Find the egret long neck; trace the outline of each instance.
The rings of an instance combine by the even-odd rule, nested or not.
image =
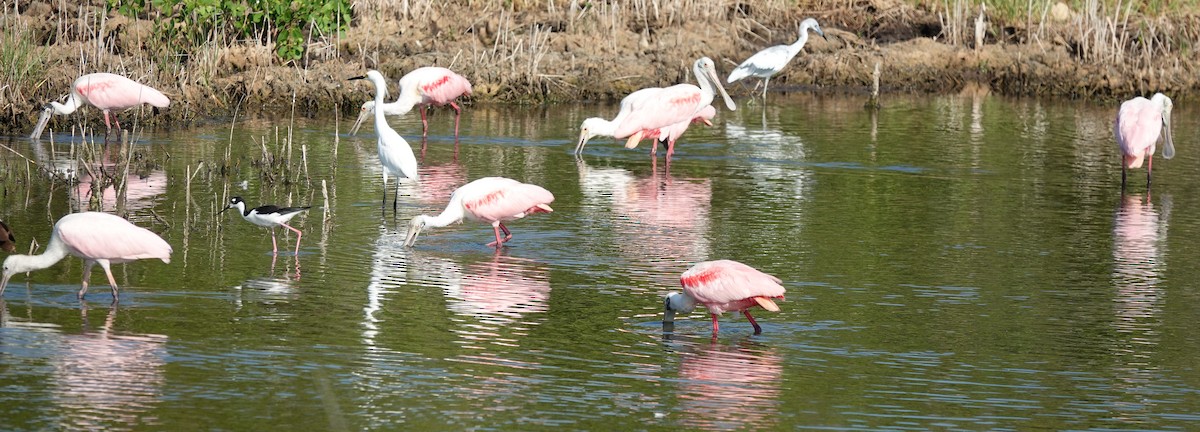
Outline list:
[[[383,105],[385,104],[385,99],[387,95],[386,82],[375,82],[376,94],[374,102],[375,125],[377,130],[380,130],[387,126],[386,118]]]
[[[454,196],[450,202],[442,213],[436,216],[426,216],[426,225],[434,227],[444,227],[460,221],[464,218],[464,212],[461,200]]]

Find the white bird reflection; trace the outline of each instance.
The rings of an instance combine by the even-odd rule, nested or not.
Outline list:
[[[117,308],[109,308],[100,328],[92,329],[86,304],[80,308],[83,328],[81,334],[63,334],[56,325],[37,323],[27,319],[10,316],[4,303],[0,300],[0,312],[4,313],[3,327],[35,333],[45,341],[39,344],[49,355],[50,376],[45,384],[54,403],[60,408],[57,428],[68,430],[123,430],[154,423],[145,415],[154,410],[163,397],[164,377],[167,353],[167,336],[154,334],[120,334],[112,331],[117,314]]]
[[[372,255],[370,281],[367,287],[367,301],[364,307],[363,334],[363,341],[366,346],[374,348],[380,330],[379,325],[380,320],[376,315],[383,307],[383,302],[388,295],[394,294],[396,289],[404,285],[408,274],[408,255],[409,249],[403,247],[404,238],[402,234],[388,233],[386,226],[379,226],[380,234],[375,243],[375,247]]]
[[[783,358],[773,348],[745,342],[732,346],[715,343],[707,344],[697,343],[694,350],[680,352],[681,361],[679,372],[680,380],[678,394],[680,408],[683,412],[681,422],[689,428],[704,430],[734,430],[753,429],[768,430],[773,429],[778,421],[783,369]]]

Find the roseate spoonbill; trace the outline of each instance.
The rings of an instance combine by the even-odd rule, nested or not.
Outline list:
[[[410,145],[393,129],[388,124],[383,110],[375,110],[375,126],[378,136],[377,147],[378,153],[383,169],[384,194],[382,208],[386,207],[386,195],[388,173],[398,176],[396,193],[393,205],[393,211],[397,209],[400,191],[399,187],[400,177],[418,181],[418,166],[416,158]],[[376,87],[375,104],[382,106],[387,95],[387,86],[386,81],[382,74],[375,70],[369,70],[365,76],[350,78],[350,80],[368,79]]]
[[[351,130],[351,135],[356,134],[361,124],[374,112],[376,106],[382,106],[385,115],[404,115],[417,105],[423,124],[423,137],[427,137],[428,125],[425,108],[430,105],[439,107],[449,105],[455,112],[455,139],[459,138],[459,124],[461,110],[454,100],[464,95],[470,95],[472,89],[469,81],[465,78],[449,69],[441,67],[420,67],[405,75],[399,80],[400,90],[398,98],[395,102],[377,105],[376,101],[367,101],[362,105],[359,116]]]
[[[1122,166],[1122,189],[1126,184],[1126,170],[1133,168],[1139,168],[1145,159],[1147,166],[1147,187],[1151,185],[1152,159],[1160,135],[1165,129],[1164,144],[1162,156],[1167,159],[1173,158],[1175,154],[1170,126],[1173,104],[1170,98],[1161,93],[1156,93],[1150,100],[1139,96],[1122,103],[1115,124],[1114,131],[1116,139],[1123,157]]]
[[[688,121],[677,123],[660,129],[649,131],[642,138],[648,138],[653,140],[653,146],[651,152],[651,156],[656,155],[657,149],[660,141],[665,144],[667,151],[665,159],[669,163],[670,159],[674,152],[674,147],[676,142],[689,127],[693,123],[702,123],[708,126],[712,126],[711,120],[715,117],[716,111],[713,106],[709,105],[699,111],[696,117]],[[639,143],[632,143],[635,148]]]
[[[713,61],[705,56],[694,62],[693,71],[700,85],[680,84],[665,88],[653,88],[639,90],[623,99],[620,112],[611,122],[600,118],[590,118],[584,121],[577,144],[576,153],[580,152],[588,140],[597,135],[606,135],[621,139],[628,137],[626,147],[633,148],[648,132],[682,122],[689,122],[714,100],[718,91],[730,110],[735,110],[736,106],[719,81]]]
[[[522,218],[531,214],[552,212],[553,210],[548,204],[554,201],[553,194],[540,186],[522,183],[512,179],[500,177],[486,177],[475,180],[460,187],[453,192],[445,209],[439,216],[420,215],[413,218],[410,223],[405,242],[406,247],[411,247],[420,233],[426,226],[443,227],[467,219],[490,223],[493,227],[496,240],[486,245],[499,248],[513,236],[503,222]],[[505,232],[502,238],[500,231]]]
[[[777,45],[762,50],[753,55],[743,62],[731,72],[727,79],[727,83],[732,83],[748,76],[763,78],[763,91],[762,96],[765,104],[767,88],[770,77],[780,72],[800,51],[808,40],[808,31],[812,30],[827,40],[826,36],[814,18],[807,18],[800,23],[799,30],[799,36],[796,42],[790,45]]]
[[[698,263],[682,274],[680,279],[683,289],[683,293],[670,292],[664,300],[664,324],[673,323],[675,312],[690,313],[698,303],[703,304],[712,316],[713,334],[719,333],[718,316],[727,311],[738,311],[743,313],[753,326],[757,335],[763,330],[749,313],[749,307],[760,306],[769,311],[779,311],[778,307],[772,299],[784,297],[785,291],[779,279],[739,262],[728,260],[719,260]]]
[[[273,254],[278,254],[277,244],[274,227],[281,226],[295,232],[297,236],[295,253],[298,255],[300,240],[302,236],[301,231],[287,224],[290,219],[302,212],[311,208],[310,206],[296,207],[280,207],[273,205],[265,205],[251,209],[247,208],[245,201],[239,195],[231,198],[228,204],[221,212],[231,209],[237,209],[239,214],[247,221],[259,226],[271,228],[273,248]]]
[[[0,249],[10,253],[15,252],[15,236],[9,227],[2,221],[0,221]]]
[[[0,291],[1,295],[12,275],[47,268],[69,255],[73,255],[84,260],[82,287],[77,296],[81,301],[87,290],[91,268],[98,263],[106,274],[111,287],[114,303],[118,302],[118,288],[110,268],[110,263],[123,263],[143,259],[160,259],[165,263],[170,263],[171,246],[155,233],[137,226],[118,216],[97,212],[82,212],[64,216],[56,223],[45,251],[39,255],[13,255],[4,260]]]
[[[146,103],[161,108],[169,106],[170,100],[158,90],[139,83],[123,76],[110,73],[91,73],[75,79],[65,105],[53,101],[46,105],[30,138],[39,139],[52,114],[67,115],[73,113],[83,104],[89,104],[103,111],[106,127],[111,130],[110,111],[120,111]],[[121,127],[119,121],[113,116],[119,130]]]

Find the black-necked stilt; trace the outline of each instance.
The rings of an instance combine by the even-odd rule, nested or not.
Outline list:
[[[389,173],[398,176],[395,199],[399,197],[399,177],[404,177],[414,181],[418,180],[418,163],[411,147],[386,121],[385,112],[381,110],[375,110],[375,126],[378,138],[377,143],[378,154],[383,168],[382,172],[384,184],[384,191],[382,208],[386,208],[387,182]],[[376,87],[375,106],[383,106],[387,94],[387,82],[380,72],[371,69],[365,76],[350,78],[350,80],[367,79]],[[397,210],[397,202],[393,201],[393,210]]]
[[[10,228],[2,221],[0,221],[0,249],[9,252],[15,252],[15,238]]]
[[[311,206],[282,208],[274,205],[265,205],[251,209],[247,208],[245,201],[240,197],[232,197],[229,203],[222,211],[236,208],[245,220],[256,225],[269,228],[281,226],[291,230],[297,234],[296,249],[298,255],[300,240],[302,236],[301,231],[286,224],[289,220],[298,214],[311,208]],[[275,231],[271,229],[274,254],[278,254]]]

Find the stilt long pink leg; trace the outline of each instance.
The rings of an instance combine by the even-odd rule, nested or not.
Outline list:
[[[299,246],[300,244],[300,240],[302,237],[302,233],[301,231],[290,226],[282,222],[280,225],[293,231],[297,234],[296,247],[295,253],[298,255]]]

